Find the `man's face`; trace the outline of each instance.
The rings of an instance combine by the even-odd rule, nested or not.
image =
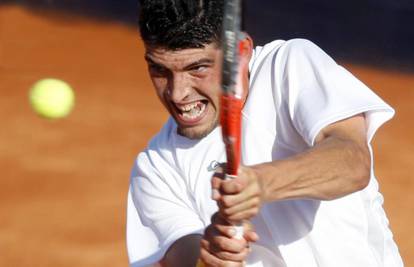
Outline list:
[[[220,90],[221,68],[221,50],[214,44],[210,44],[202,48],[194,48],[178,50],[168,50],[161,48],[156,48],[146,47],[146,53],[145,57],[148,65],[149,74],[154,85],[158,96],[178,125],[178,133],[192,139],[199,139],[205,136],[209,133],[217,126],[218,122]]]

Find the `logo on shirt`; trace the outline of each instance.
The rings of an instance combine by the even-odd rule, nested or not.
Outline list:
[[[209,166],[207,168],[208,171],[211,172],[216,170],[220,165],[220,163],[218,161],[214,160],[209,164]]]

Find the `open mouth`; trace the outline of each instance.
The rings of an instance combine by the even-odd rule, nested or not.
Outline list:
[[[175,105],[178,115],[181,120],[185,122],[194,122],[200,120],[203,116],[205,111],[208,104],[208,100],[204,100],[200,101],[196,101],[188,104],[182,105]]]

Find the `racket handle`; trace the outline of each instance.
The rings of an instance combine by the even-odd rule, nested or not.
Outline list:
[[[234,238],[239,240],[244,238],[244,233],[243,224],[242,222],[238,222],[233,225],[235,232]],[[225,174],[225,180],[229,180],[234,179],[238,176],[233,175]]]
[[[244,231],[242,223],[238,223],[233,226],[233,227],[235,231],[235,234],[233,238],[240,240],[244,238]]]

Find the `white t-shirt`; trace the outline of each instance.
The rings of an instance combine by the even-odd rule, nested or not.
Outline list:
[[[242,164],[249,165],[285,158],[301,152],[313,146],[315,138],[321,129],[334,122],[364,112],[367,123],[367,135],[369,142],[378,128],[393,116],[394,111],[368,88],[311,42],[303,39],[295,39],[288,41],[279,40],[255,49],[250,65],[250,86],[248,98],[243,110]],[[378,191],[378,186],[372,167],[370,184],[363,190],[332,201],[321,201],[305,199],[274,202],[265,204],[258,215],[252,221],[261,239],[253,247],[247,266],[332,267],[351,267],[404,266],[388,226],[388,221],[382,207],[383,198]],[[159,260],[171,244],[181,237],[193,233],[202,233],[210,223],[211,215],[217,211],[217,205],[211,198],[211,179],[214,163],[226,161],[219,127],[201,140],[190,140],[177,134],[175,122],[170,118],[161,131],[150,143],[147,149],[139,154],[132,172],[128,211],[127,242],[131,266],[145,266]]]

